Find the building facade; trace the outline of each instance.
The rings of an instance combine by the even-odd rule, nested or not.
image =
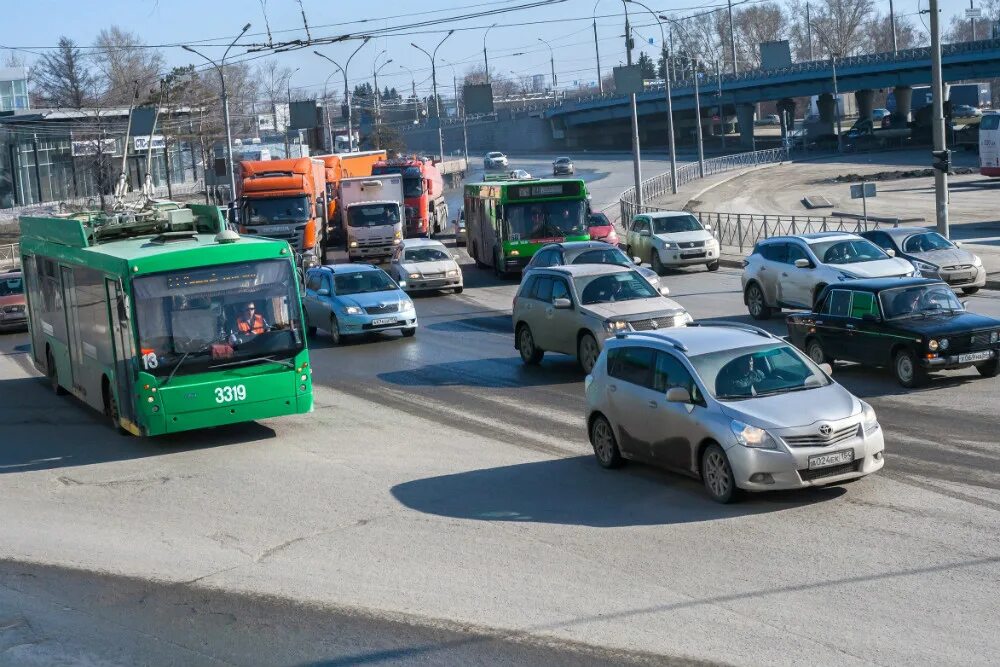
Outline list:
[[[0,68],[0,112],[5,112],[30,109],[28,90],[28,69],[21,67]]]

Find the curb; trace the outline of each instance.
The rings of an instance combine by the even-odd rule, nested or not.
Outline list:
[[[693,201],[699,201],[701,196],[717,187],[725,184],[744,175],[760,170],[785,164],[785,162],[778,162],[761,165],[757,165],[735,173],[715,183],[711,184],[689,197],[682,208],[686,211],[688,206]]]

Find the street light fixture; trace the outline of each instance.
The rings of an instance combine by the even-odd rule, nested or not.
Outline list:
[[[598,36],[596,18],[596,10],[600,0],[596,0],[592,11],[593,23],[593,28],[595,51],[597,75],[597,80],[599,91],[599,93],[603,95],[603,87],[598,40]]]
[[[339,68],[343,74],[344,78],[345,104],[346,102],[348,115],[347,122],[347,129],[349,144],[349,152],[353,152],[354,148],[352,108],[347,71],[351,60],[370,40],[371,36],[364,36],[361,46],[360,44],[347,60],[345,66],[341,67],[333,60],[329,57],[315,50],[314,53],[330,62]]]
[[[411,77],[411,92],[413,100],[414,110],[414,125],[419,124],[419,102],[417,97],[415,79],[413,71],[405,65],[400,64],[399,67],[407,71]]]
[[[235,222],[235,177],[232,144],[232,137],[230,116],[227,91],[224,71],[225,61],[231,49],[250,28],[251,24],[247,22],[239,34],[227,48],[222,58],[218,63],[190,46],[182,45],[183,49],[200,56],[216,68],[220,77],[225,130],[227,139],[226,150],[226,157],[228,164],[230,192],[229,213],[229,222]]]
[[[550,61],[551,75],[552,87],[553,93],[555,93],[557,82],[556,74],[554,66],[554,52],[550,44],[545,40],[541,38],[537,39],[544,44],[549,48],[550,54]]]
[[[643,198],[641,168],[641,154],[638,127],[637,98],[636,92],[629,93],[630,105],[631,139],[633,158],[633,169],[636,213],[643,209]],[[625,14],[625,31],[626,63],[631,69],[632,63],[632,46],[631,27],[628,12],[628,5],[626,0],[622,0]],[[667,96],[668,106],[670,103],[669,92]],[[675,169],[671,169],[672,179]],[[628,220],[622,222],[627,224]]]
[[[697,146],[699,161],[699,177],[703,179],[705,175],[704,160],[704,151],[702,131],[701,111],[698,74],[697,68],[698,64],[698,58],[689,58],[692,64],[696,127],[697,141]],[[669,22],[673,25],[677,25],[684,33],[690,44],[690,37],[686,30],[680,22],[664,15],[659,15],[658,19]],[[665,62],[665,78],[669,84],[670,77],[667,75]],[[670,55],[672,60],[673,56],[671,47]]]
[[[413,43],[411,45],[429,57],[432,67],[432,93],[434,97],[437,120],[440,158],[443,162],[444,157],[443,142],[443,136],[440,109],[440,101],[437,93],[436,70],[436,54],[441,45],[454,33],[454,30],[450,30],[437,45],[431,53]]]
[[[486,83],[489,84],[490,82],[490,72],[488,63],[487,48],[487,38],[489,31],[493,29],[498,24],[494,23],[486,29],[483,39],[483,50],[485,71]]]
[[[467,116],[464,101],[462,99],[461,109],[461,113],[463,132],[463,137],[464,157],[467,165],[468,163],[468,147],[467,124]],[[456,64],[446,61],[442,61],[453,69],[453,81],[455,101],[455,112],[457,117],[460,111],[457,83],[457,75]]]
[[[385,49],[378,54],[373,62],[373,76],[375,89],[374,92],[374,105],[373,109],[374,113],[375,145],[376,150],[380,148],[380,136],[379,132],[380,116],[380,95],[377,77],[378,74],[384,67],[393,62],[393,59],[389,59],[376,68],[376,65],[379,57],[385,54]]]

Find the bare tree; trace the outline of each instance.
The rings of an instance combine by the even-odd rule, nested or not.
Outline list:
[[[873,3],[869,0],[819,0],[813,12],[813,35],[817,41],[814,47],[817,57],[829,57],[833,55],[843,57],[868,52],[865,27],[874,15]]]
[[[983,18],[976,21],[976,38],[981,40],[991,38],[992,23],[1000,21],[1000,0],[982,0],[976,4],[983,12]],[[973,37],[972,32],[972,22],[961,15],[953,15],[950,24],[944,36],[946,41],[953,42],[971,41]]]
[[[278,130],[277,104],[285,100],[287,96],[287,87],[292,74],[291,68],[279,65],[278,60],[271,58],[257,68],[257,76],[259,99],[268,105],[272,114],[275,130]]]
[[[734,17],[734,21],[737,39],[737,49],[738,55],[744,62],[744,67],[748,65],[753,68],[761,67],[761,58],[759,45],[764,42],[770,42],[782,39],[786,32],[786,17],[780,5],[774,2],[757,5],[753,5],[739,10]]]
[[[13,49],[7,49],[2,62],[2,66],[10,68],[21,67],[27,67],[28,65],[26,58],[21,54]]]
[[[132,96],[135,82],[139,82],[139,90],[145,92],[158,90],[158,86],[165,60],[158,50],[147,47],[139,35],[114,25],[101,31],[94,42],[95,50],[92,57],[96,66],[103,76],[104,91],[102,97],[105,104],[127,104]]]
[[[889,15],[878,14],[872,17],[864,26],[864,51],[870,53],[884,53],[893,51],[892,36],[892,29]],[[911,49],[926,43],[926,36],[906,17],[896,17],[897,49]]]
[[[86,58],[72,40],[64,36],[59,41],[57,49],[52,53],[47,53],[40,58],[34,72],[34,85],[47,104],[57,107],[79,108],[94,103],[97,84],[97,78],[89,69]]]
[[[518,85],[508,77],[501,73],[491,69],[490,79],[495,97],[505,97],[517,93],[519,89]],[[483,84],[486,83],[485,65],[475,65],[466,70],[462,80],[465,85]]]

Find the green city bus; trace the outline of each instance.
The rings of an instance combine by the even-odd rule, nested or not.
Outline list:
[[[466,184],[464,194],[464,211],[466,226],[468,252],[479,267],[492,266],[497,274],[502,277],[510,271],[521,270],[545,243],[590,240],[587,223],[588,195],[585,183],[578,179],[495,180],[488,179],[483,182]]]
[[[285,241],[240,236],[227,229],[219,207],[156,202],[140,211],[110,214],[89,212],[56,217],[22,217],[21,244],[33,362],[59,395],[68,392],[106,415],[117,429],[143,437],[312,411],[313,394],[298,282],[291,249]]]

